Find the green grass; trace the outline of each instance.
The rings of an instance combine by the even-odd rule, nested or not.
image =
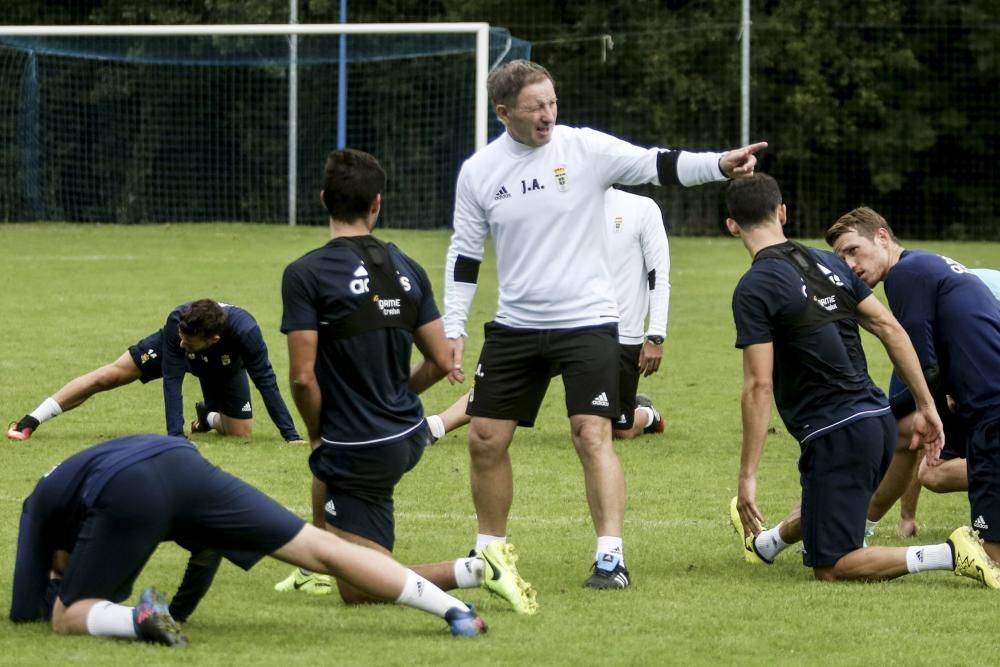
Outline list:
[[[462,595],[479,606],[492,631],[475,642],[450,638],[440,620],[390,605],[349,609],[335,599],[273,593],[271,587],[289,568],[267,559],[247,574],[225,563],[208,597],[185,628],[193,644],[183,653],[121,641],[56,636],[44,625],[15,626],[0,620],[0,663],[26,665],[52,662],[263,665],[284,664],[568,664],[956,664],[992,655],[1000,597],[968,580],[936,572],[878,585],[818,585],[791,550],[772,569],[746,566],[728,521],[727,504],[734,491],[739,456],[741,359],[733,344],[730,292],[750,260],[736,239],[672,239],[670,330],[662,372],[640,384],[666,415],[666,434],[617,445],[629,483],[625,549],[635,585],[622,593],[583,590],[594,543],[578,462],[572,449],[558,380],[548,394],[538,428],[518,431],[513,447],[516,487],[509,533],[521,552],[520,571],[538,587],[541,612],[537,617],[521,618],[477,590]],[[325,229],[235,225],[169,225],[144,227],[0,224],[0,313],[0,418],[17,419],[70,378],[116,358],[132,343],[159,327],[169,311],[182,301],[208,296],[247,307],[259,320],[287,400],[287,355],[280,331],[280,275],[285,264],[326,240]],[[20,504],[41,473],[76,450],[105,438],[164,429],[161,387],[157,384],[125,386],[47,424],[26,444],[0,442],[0,608],[8,609]],[[476,527],[468,487],[465,435],[460,431],[433,446],[397,491],[398,558],[404,562],[428,562],[462,556],[472,545]],[[253,441],[223,440],[210,434],[196,437],[205,457],[265,490],[304,517],[308,515],[308,475],[305,448],[285,445],[260,408]],[[761,507],[773,522],[797,498],[796,444],[777,423],[759,472]],[[920,508],[921,542],[942,542],[953,527],[969,521],[965,497],[924,495]],[[447,232],[383,232],[423,263],[436,285],[439,304]],[[186,551],[164,544],[141,575],[136,589],[153,584],[172,593],[182,573]],[[488,258],[470,325],[466,363],[473,363],[481,343],[481,325],[495,309],[495,272]],[[1000,244],[912,243],[978,266],[1000,266]],[[466,390],[443,383],[424,395],[428,411],[439,411]],[[884,353],[867,338],[872,374],[883,385],[890,371]],[[878,543],[898,545],[890,513]],[[189,377],[184,404],[192,412],[198,385]]]

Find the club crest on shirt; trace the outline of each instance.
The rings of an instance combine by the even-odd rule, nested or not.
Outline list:
[[[567,171],[565,166],[557,166],[554,170],[558,190],[562,192],[568,191],[568,178]]]
[[[615,232],[620,232],[623,225],[623,216],[619,215],[615,217],[614,222]]]
[[[227,366],[231,364],[231,359],[229,355],[221,355],[220,359],[221,363],[223,366]]]

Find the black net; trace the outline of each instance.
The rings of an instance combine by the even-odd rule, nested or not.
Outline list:
[[[171,221],[244,221],[285,223],[288,219],[289,37],[212,37],[48,38],[18,39],[0,37],[0,212],[0,221],[48,220],[135,223]],[[449,225],[457,170],[474,149],[475,107],[474,35],[350,35],[348,39],[346,144],[378,156],[389,176],[383,224],[396,227],[436,227]],[[326,224],[318,198],[324,159],[337,142],[338,108],[338,36],[299,36],[298,45],[297,212],[301,224]],[[500,28],[490,31],[490,63],[529,55],[528,46]]]

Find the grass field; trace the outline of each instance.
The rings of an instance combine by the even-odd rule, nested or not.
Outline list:
[[[287,566],[267,559],[247,574],[225,563],[209,595],[185,628],[192,646],[180,652],[122,641],[56,636],[44,625],[16,626],[0,620],[0,663],[160,664],[527,665],[749,664],[832,665],[989,663],[993,660],[1000,596],[966,579],[935,572],[875,585],[817,584],[794,551],[785,552],[771,569],[745,565],[726,510],[734,491],[739,457],[741,358],[735,347],[729,295],[750,260],[737,239],[672,239],[671,312],[663,371],[640,384],[666,415],[666,434],[617,445],[627,475],[626,556],[635,584],[624,593],[583,590],[594,544],[578,462],[571,448],[559,381],[550,389],[537,429],[519,431],[514,441],[515,495],[509,534],[521,553],[520,572],[539,589],[540,615],[520,618],[479,590],[463,592],[492,626],[489,635],[477,640],[452,639],[441,620],[393,605],[346,609],[337,599],[275,593],[271,586],[288,572]],[[287,354],[280,326],[280,272],[289,261],[326,241],[326,229],[236,225],[169,225],[144,227],[0,224],[0,313],[0,419],[15,420],[70,378],[114,359],[139,338],[157,329],[175,305],[205,296],[245,306],[261,323],[287,401]],[[20,504],[44,470],[81,448],[112,436],[164,430],[161,387],[157,384],[122,387],[44,425],[27,444],[0,442],[0,608],[8,609]],[[465,434],[459,431],[433,446],[397,492],[397,557],[404,562],[427,562],[463,556],[473,544],[476,526],[468,488]],[[209,433],[195,438],[206,458],[263,489],[302,516],[308,516],[307,450],[284,444],[255,394],[258,415],[253,441],[224,440]],[[777,520],[797,498],[797,445],[776,421],[759,474],[759,501],[769,520]],[[942,542],[955,526],[969,522],[965,497],[924,495],[919,512],[920,543]],[[423,264],[436,284],[439,304],[447,232],[384,232]],[[182,573],[187,552],[164,544],[137,581],[136,592],[150,584],[173,593]],[[466,362],[471,365],[481,343],[481,324],[495,312],[495,272],[488,258],[473,313]],[[1000,244],[912,243],[976,266],[1000,266]],[[443,383],[424,395],[427,411],[439,411],[466,390]],[[890,371],[883,352],[866,339],[873,378],[884,384]],[[879,544],[906,544],[894,536],[891,513],[877,538]],[[198,385],[187,379],[185,408],[192,413]]]

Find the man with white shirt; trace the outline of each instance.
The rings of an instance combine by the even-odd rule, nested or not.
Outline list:
[[[664,420],[647,395],[637,393],[640,375],[648,376],[658,371],[662,360],[662,349],[667,330],[667,317],[670,293],[669,273],[670,269],[669,245],[660,209],[652,199],[610,188],[605,195],[605,217],[609,238],[608,249],[611,259],[620,318],[618,332],[620,348],[619,367],[619,415],[613,425],[613,437],[617,439],[633,439],[645,433],[655,434],[664,432]],[[467,412],[468,392],[442,412],[426,417],[435,441],[470,422]]]
[[[613,438],[632,439],[644,433],[662,433],[664,429],[663,419],[648,397],[637,392],[640,375],[648,376],[658,371],[662,360],[662,348],[667,331],[667,316],[670,292],[669,274],[670,266],[668,241],[659,207],[651,199],[610,188],[605,195],[605,217],[608,222],[609,248],[619,314],[618,339],[620,346],[619,383],[619,415],[613,425]]]
[[[543,66],[517,59],[496,69],[487,81],[488,92],[506,132],[464,163],[458,176],[453,235],[446,259],[444,332],[452,342],[454,368],[462,367],[465,326],[488,233],[494,238],[500,298],[495,320],[485,326],[485,342],[474,373],[475,383],[468,407],[471,488],[478,519],[477,553],[494,541],[506,539],[507,519],[513,498],[512,469],[508,451],[517,424],[532,426],[553,373],[563,375],[573,443],[584,469],[586,494],[597,536],[594,571],[584,585],[600,589],[626,588],[631,580],[623,558],[625,477],[612,445],[612,421],[618,417],[618,311],[604,225],[604,193],[613,184],[675,183],[689,186],[752,173],[762,142],[724,153],[701,153],[641,148],[594,130],[556,125],[557,103],[552,77]]]

